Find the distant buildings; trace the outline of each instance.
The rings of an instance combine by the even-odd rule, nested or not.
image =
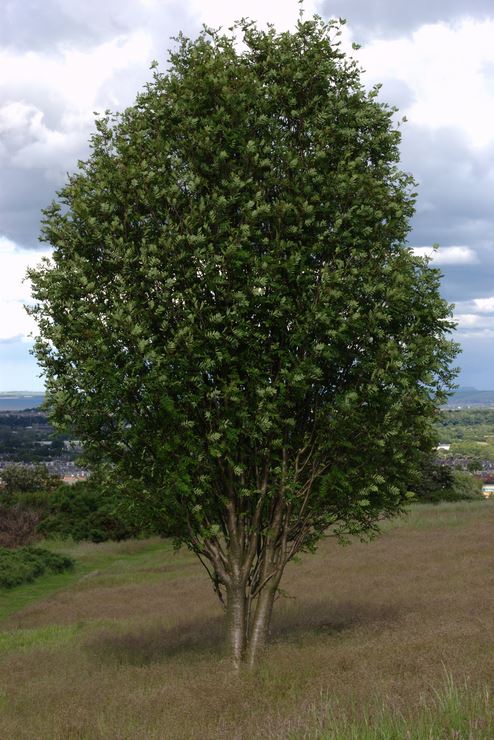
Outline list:
[[[71,485],[78,482],[87,480],[90,476],[90,472],[85,470],[80,470],[77,472],[72,474],[64,475],[62,479],[63,483]]]

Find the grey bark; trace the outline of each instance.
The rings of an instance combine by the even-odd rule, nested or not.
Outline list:
[[[266,645],[269,635],[273,606],[277,588],[276,584],[271,586],[266,586],[259,594],[246,653],[246,664],[251,670],[255,666]]]
[[[238,671],[243,663],[245,656],[247,629],[247,602],[244,585],[241,583],[236,583],[227,589],[227,610],[228,632],[229,648],[233,663],[234,669]]]

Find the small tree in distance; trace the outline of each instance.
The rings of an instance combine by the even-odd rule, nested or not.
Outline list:
[[[228,615],[228,635],[235,666],[254,665],[267,638],[273,605],[285,566],[301,551],[313,550],[322,535],[366,537],[376,531],[378,520],[403,511],[409,475],[433,439],[431,421],[452,380],[449,364],[457,349],[446,337],[452,326],[449,307],[439,296],[439,273],[404,246],[414,202],[413,180],[397,168],[400,135],[392,121],[394,110],[377,101],[377,90],[364,90],[357,65],[341,51],[338,23],[317,18],[299,21],[295,31],[278,34],[242,20],[227,36],[207,29],[194,41],[180,36],[166,73],[155,71],[153,80],[127,111],[98,119],[91,152],[45,212],[43,239],[54,247],[53,258],[30,272],[40,333],[35,350],[46,377],[52,419],[59,428],[70,427],[84,443],[88,457],[104,466],[139,520],[171,532],[200,558]],[[234,32],[241,31],[244,46],[239,51]]]
[[[46,465],[42,464],[30,465],[25,465],[17,463],[13,463],[5,466],[0,472],[0,479],[4,492],[4,498],[9,498],[16,493],[34,491],[47,491],[54,490],[61,482],[61,477],[50,472]]]

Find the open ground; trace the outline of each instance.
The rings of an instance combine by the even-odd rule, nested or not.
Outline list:
[[[341,547],[332,539],[325,540],[316,555],[308,555],[289,567],[282,585],[285,592],[277,603],[271,646],[256,673],[234,678],[222,645],[223,616],[200,564],[184,549],[175,554],[169,542],[150,540],[96,545],[51,543],[53,549],[73,555],[79,563],[73,573],[49,577],[0,595],[0,737],[15,740],[169,739],[336,738],[494,738],[494,588],[494,501],[472,503],[414,506],[406,518],[386,524],[382,536],[372,542]]]

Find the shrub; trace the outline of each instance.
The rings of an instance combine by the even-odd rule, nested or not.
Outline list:
[[[27,547],[12,549],[0,547],[0,588],[11,588],[32,581],[46,573],[59,573],[72,568],[75,562],[71,558],[39,548]]]
[[[461,500],[478,499],[482,496],[482,483],[469,472],[455,470],[446,465],[439,465],[433,458],[424,456],[423,463],[419,474],[414,482],[412,488],[417,501],[436,503],[443,501],[448,501],[452,502]]]
[[[49,496],[43,498],[42,503],[45,508],[45,512],[38,529],[44,536],[55,536],[63,538],[72,538],[77,541],[84,540],[90,540],[94,542],[100,542],[108,540],[121,540],[138,536],[142,533],[138,525],[130,521],[128,516],[123,511],[119,511],[112,496],[96,482],[88,481],[69,485],[65,484],[60,486]]]
[[[40,536],[37,530],[37,526],[41,518],[41,514],[37,511],[32,509],[27,509],[18,504],[12,506],[0,505],[0,548],[14,548],[28,545],[36,541]]]
[[[448,500],[456,500],[477,499],[482,497],[482,482],[472,474],[464,471],[456,470],[453,473],[453,484],[451,490],[451,495],[455,497]]]
[[[60,484],[60,477],[51,473],[46,466],[41,464],[33,465],[12,464],[5,467],[1,472],[1,476],[6,494],[11,495],[19,492],[32,491],[44,491],[53,490],[56,486]]]

